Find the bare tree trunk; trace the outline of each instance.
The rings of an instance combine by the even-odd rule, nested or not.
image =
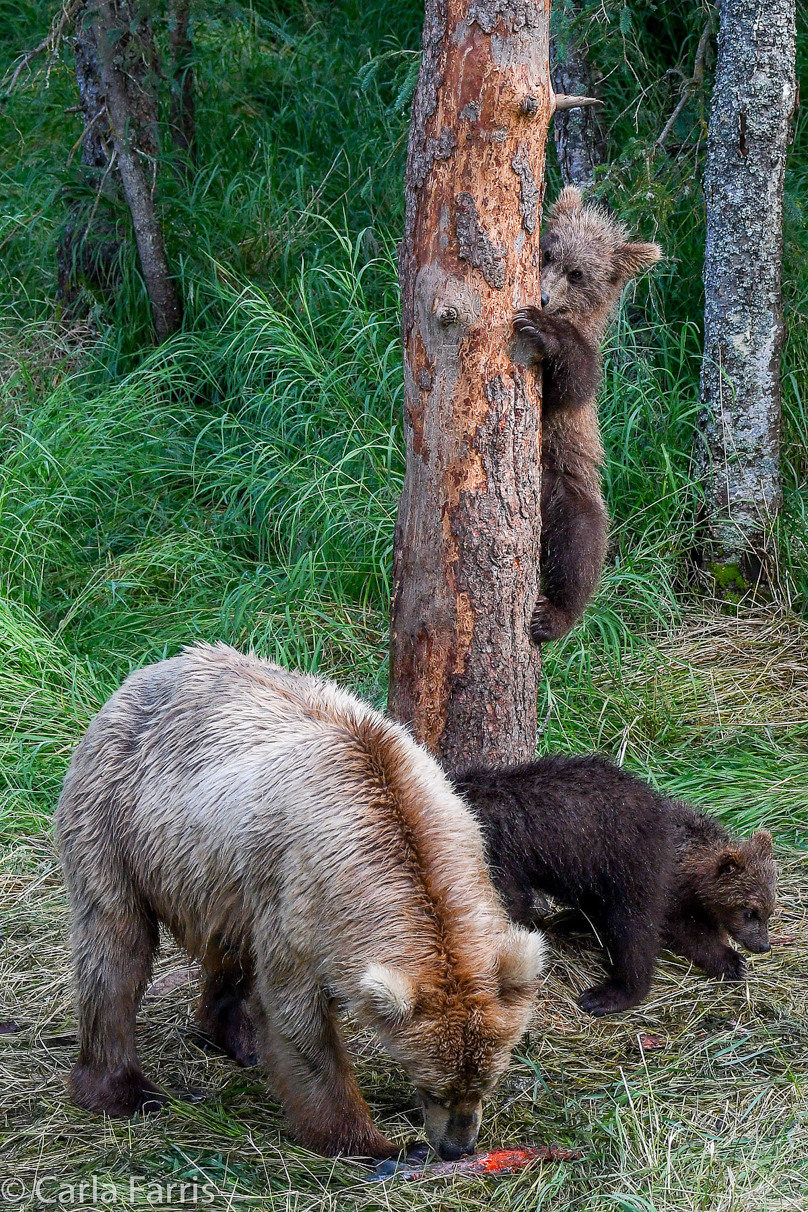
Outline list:
[[[557,157],[564,185],[574,185],[584,190],[594,183],[594,168],[603,162],[602,136],[595,107],[587,107],[556,111],[553,121],[553,132]],[[573,24],[567,37],[550,36],[550,58],[553,86],[557,94],[594,97],[593,75],[588,59],[587,48],[580,32]],[[574,23],[581,11],[580,0],[567,0],[563,7],[563,16]]]
[[[741,587],[765,573],[767,533],[781,503],[779,453],[781,409],[779,365],[783,334],[781,295],[783,173],[795,99],[795,0],[722,0],[715,85],[710,122],[706,178],[707,234],[704,269],[705,293],[705,336],[702,368],[699,459],[706,500],[704,559],[721,587]]]
[[[427,0],[421,70],[414,100],[406,179],[406,226],[400,254],[405,358],[406,473],[395,538],[389,707],[452,770],[476,761],[520,761],[535,755],[539,650],[530,643],[528,625],[539,590],[541,401],[539,377],[513,360],[511,346],[513,309],[540,299],[539,232],[545,145],[552,103],[548,46],[549,0]]]
[[[157,155],[156,89],[148,74],[156,72],[150,26],[142,31],[135,49],[139,71],[129,71],[128,53],[134,45],[129,31],[139,20],[127,0],[90,0],[88,8],[97,45],[99,73],[118,170],[132,218],[141,267],[150,297],[158,341],[175,332],[181,322],[181,308],[169,270],[162,233],[158,221],[144,158]]]
[[[190,0],[169,0],[169,20],[171,63],[171,82],[170,123],[174,147],[182,161],[186,174],[193,164],[195,159],[195,117],[194,80],[192,62],[193,47],[189,33]]]

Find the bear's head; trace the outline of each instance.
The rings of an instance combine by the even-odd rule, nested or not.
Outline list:
[[[748,841],[725,847],[714,856],[712,875],[703,884],[705,898],[726,931],[735,941],[751,952],[760,953],[770,951],[768,921],[774,909],[776,896],[776,871],[772,851],[772,837],[767,831],[757,831]]]
[[[596,205],[584,205],[579,189],[569,186],[564,188],[550,211],[541,241],[541,289],[542,307],[550,314],[569,317],[596,336],[603,331],[626,283],[662,258],[662,250],[658,244],[630,241],[623,225],[612,219]]]
[[[491,1092],[506,1068],[512,1050],[527,1027],[545,955],[543,936],[511,925],[502,936],[496,949],[494,967],[475,974],[449,969],[449,976],[439,984],[425,983],[400,968],[380,963],[370,964],[362,977],[360,1013],[374,1028],[388,1052],[402,1065],[415,1087],[423,1111],[426,1134],[430,1144],[443,1160],[453,1160],[474,1151],[482,1117],[482,1099]]]

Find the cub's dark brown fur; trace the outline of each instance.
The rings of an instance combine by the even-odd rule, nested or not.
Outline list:
[[[596,399],[601,377],[598,346],[626,282],[661,259],[661,248],[655,243],[629,242],[625,228],[594,206],[583,204],[578,189],[566,187],[551,210],[542,240],[541,309],[529,306],[517,312],[513,325],[530,357],[543,367],[542,538],[541,568],[542,588],[531,622],[531,637],[538,644],[562,637],[580,616],[596,590],[606,553],[608,516],[602,495],[600,468],[603,456],[598,423]]]
[[[532,921],[534,893],[545,892],[585,913],[609,956],[610,980],[583,993],[581,1008],[597,1016],[624,1010],[640,1002],[651,986],[655,957],[666,945],[717,978],[742,980],[746,962],[729,944],[729,936],[753,952],[769,950],[767,924],[775,902],[775,871],[770,834],[759,831],[747,842],[733,842],[720,822],[688,805],[666,799],[637,778],[597,756],[574,757],[556,756],[512,768],[468,770],[455,783],[482,825],[492,878],[512,918],[523,925]]]

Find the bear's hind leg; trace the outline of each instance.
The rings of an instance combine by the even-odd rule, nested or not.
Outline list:
[[[601,939],[609,955],[611,972],[610,980],[584,992],[579,999],[579,1005],[587,1013],[599,1017],[627,1010],[640,1003],[647,994],[652,982],[655,959],[659,949],[659,934],[653,919],[647,913],[647,906],[625,913],[610,913],[601,926]]]
[[[345,1051],[331,1005],[317,985],[290,974],[285,981],[263,977],[259,968],[257,975],[259,1005],[256,1016],[257,1041],[260,1058],[281,1101],[295,1137],[306,1147],[323,1155],[386,1158],[396,1156],[400,1150],[375,1127]]]
[[[596,592],[605,558],[607,545],[608,515],[599,492],[589,489],[571,476],[543,467],[541,566],[542,594],[537,600],[530,626],[531,637],[537,645],[558,639],[570,630]]]
[[[157,1110],[166,1096],[142,1074],[135,1044],[135,1025],[137,1010],[148,981],[158,941],[157,923],[147,913],[136,910],[109,911],[93,906],[88,912],[76,911],[72,937],[78,1006],[79,1032],[79,1057],[69,1077],[69,1088],[74,1102],[85,1109],[115,1116],[125,1116]]]
[[[216,1045],[243,1066],[248,1067],[257,1064],[255,1026],[249,1006],[249,999],[253,981],[252,974],[235,967],[223,967],[217,970],[205,969],[197,1016],[200,1025]]]

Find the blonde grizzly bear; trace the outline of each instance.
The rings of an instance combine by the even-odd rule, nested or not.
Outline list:
[[[483,1097],[493,1089],[529,1019],[544,943],[508,922],[488,880],[479,828],[434,761],[398,726],[330,682],[294,673],[223,646],[200,646],[132,674],[93,720],[72,759],[57,810],[57,833],[70,895],[80,1051],[69,1082],[74,1101],[88,1109],[120,1116],[156,1108],[165,1097],[141,1072],[135,1044],[135,1016],[149,976],[161,921],[204,968],[199,1017],[214,1039],[245,1064],[255,1050],[280,1098],[298,1140],[326,1155],[392,1156],[398,1149],[374,1126],[341,1040],[337,1014],[342,1007],[375,1030],[386,1049],[405,1068],[421,1099],[429,1143],[446,1160],[475,1149]]]
[[[543,367],[543,429],[541,510],[542,534],[540,565],[542,588],[531,621],[531,637],[537,645],[560,638],[573,626],[596,591],[606,554],[608,516],[602,493],[600,468],[603,460],[596,401],[600,382],[599,344],[627,282],[662,258],[659,244],[629,241],[625,228],[594,205],[584,205],[579,190],[566,186],[551,209],[541,241],[541,309],[527,306],[517,312],[513,324],[529,357]]]

